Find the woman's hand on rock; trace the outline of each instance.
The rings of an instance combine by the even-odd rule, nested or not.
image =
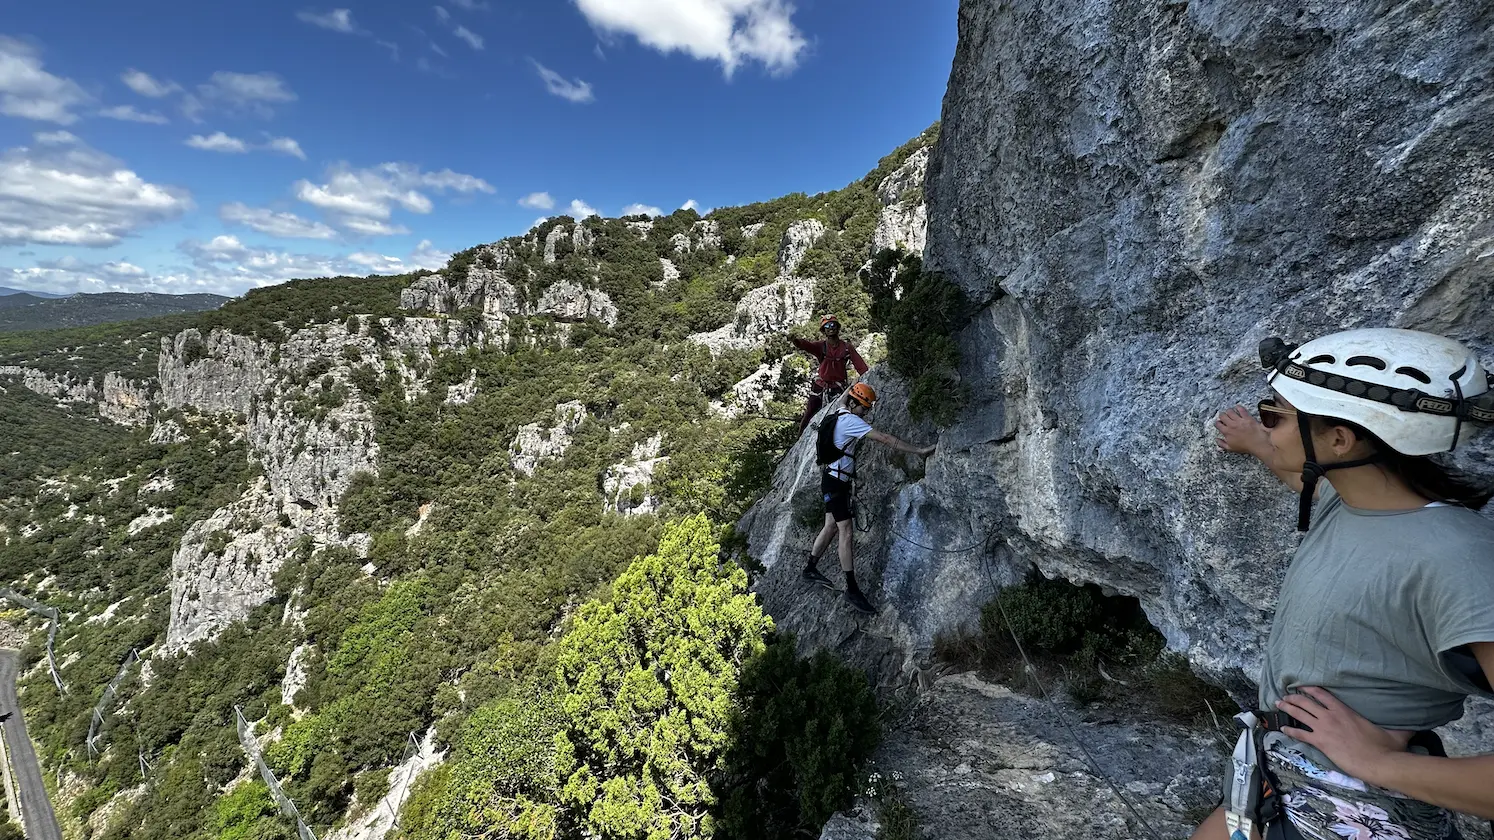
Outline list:
[[[1270,449],[1269,433],[1263,425],[1242,406],[1237,405],[1217,415],[1214,425],[1217,434],[1216,443],[1221,450],[1238,453],[1258,455]]]

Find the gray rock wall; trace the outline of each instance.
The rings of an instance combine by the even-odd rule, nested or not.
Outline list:
[[[1494,108],[1494,20],[1486,3],[1452,0],[1416,4],[1201,1],[1181,4],[965,0],[938,144],[928,161],[928,265],[964,287],[980,311],[959,337],[970,404],[953,425],[939,430],[906,417],[906,388],[875,371],[870,380],[884,395],[874,426],[921,444],[937,436],[940,452],[925,464],[874,446],[859,466],[869,531],[857,535],[857,576],[883,611],[862,622],[836,598],[796,580],[819,514],[810,435],[783,460],[771,494],[742,520],[751,553],[770,567],[756,586],[770,612],[806,646],[834,649],[891,685],[926,675],[935,635],[976,619],[980,605],[1029,567],[1137,598],[1169,642],[1241,699],[1251,699],[1278,587],[1295,546],[1295,499],[1257,463],[1216,451],[1209,422],[1218,410],[1265,394],[1255,345],[1272,334],[1299,339],[1361,325],[1419,328],[1455,336],[1494,364]],[[1458,752],[1489,751],[1490,705],[1476,702],[1447,740]],[[1494,436],[1486,432],[1456,458],[1477,474],[1494,475]],[[913,790],[915,808],[943,832],[952,803],[948,793]],[[924,773],[927,762],[908,757],[921,735],[913,730],[892,733],[882,752]],[[982,712],[957,712],[960,731],[978,731]],[[1036,830],[1028,836],[1072,836],[1072,826]],[[963,836],[1008,836],[995,824]]]
[[[926,187],[930,208],[928,260],[980,301],[998,297],[964,334],[965,376],[977,399],[943,439],[943,455],[988,458],[996,481],[987,505],[1010,525],[1002,540],[1018,560],[1138,596],[1172,643],[1216,671],[1236,668],[1252,676],[1283,567],[1295,545],[1290,498],[1254,463],[1217,453],[1206,424],[1217,410],[1264,394],[1254,345],[1269,334],[1308,337],[1349,327],[1383,325],[1434,330],[1465,340],[1494,363],[1494,311],[1490,310],[1494,137],[1490,19],[1488,4],[1455,0],[1417,4],[1292,2],[1096,3],[1072,0],[1055,4],[963,2],[960,39]],[[1492,449],[1487,436],[1461,459],[1488,472]]]

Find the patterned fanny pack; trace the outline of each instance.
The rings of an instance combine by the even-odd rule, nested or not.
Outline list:
[[[1439,807],[1370,785],[1356,778],[1320,767],[1297,750],[1279,745],[1266,751],[1269,764],[1283,792],[1287,817],[1304,837],[1313,840],[1457,840],[1460,836],[1455,827],[1451,813]]]

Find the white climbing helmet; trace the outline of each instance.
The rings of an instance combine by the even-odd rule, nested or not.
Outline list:
[[[1453,450],[1463,434],[1463,421],[1494,422],[1494,395],[1488,374],[1470,350],[1457,341],[1429,333],[1403,329],[1373,328],[1342,331],[1294,347],[1279,339],[1267,339],[1260,346],[1262,364],[1270,370],[1266,382],[1302,413],[1350,421],[1373,433],[1394,450],[1412,457]]]

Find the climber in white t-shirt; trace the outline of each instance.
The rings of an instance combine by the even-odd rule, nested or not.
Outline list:
[[[934,446],[918,447],[874,428],[865,420],[878,397],[872,387],[859,381],[847,391],[840,406],[821,421],[817,439],[817,460],[823,469],[822,494],[825,507],[825,524],[813,542],[802,577],[806,580],[833,588],[831,581],[816,569],[818,560],[838,533],[838,551],[841,568],[846,578],[845,599],[854,609],[873,614],[875,609],[860,590],[855,578],[853,562],[853,483],[856,469],[855,462],[861,441],[866,438],[908,453],[928,457],[936,451]]]

